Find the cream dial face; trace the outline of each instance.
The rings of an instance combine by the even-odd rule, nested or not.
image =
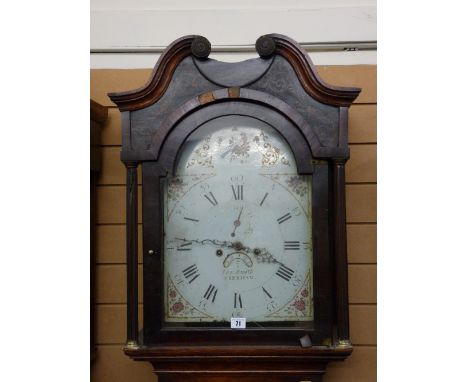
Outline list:
[[[231,317],[245,317],[248,322],[313,321],[312,238],[311,176],[298,176],[294,158],[289,147],[281,136],[270,126],[253,118],[240,116],[227,116],[210,121],[191,135],[184,145],[175,175],[166,179],[164,185],[165,208],[164,215],[165,322],[219,322],[230,321]]]

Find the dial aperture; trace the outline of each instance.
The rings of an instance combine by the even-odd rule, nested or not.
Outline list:
[[[166,320],[170,322],[229,322],[231,317],[240,316],[258,322],[312,320],[312,252],[310,247],[302,243],[311,243],[311,192],[310,177],[298,177],[293,156],[283,139],[269,126],[256,120],[242,124],[220,126],[213,122],[188,140],[185,149],[181,153],[175,177],[169,177],[165,183],[165,247],[164,266],[166,277]],[[177,313],[170,307],[178,301],[187,308]]]

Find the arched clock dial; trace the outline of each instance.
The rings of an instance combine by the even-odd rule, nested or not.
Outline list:
[[[248,322],[313,321],[312,260],[312,241],[311,177],[297,175],[294,157],[285,141],[272,127],[256,119],[240,116],[226,116],[211,121],[195,131],[182,147],[175,176],[167,178],[165,184],[164,268],[165,272],[165,318],[167,322],[217,322],[230,321],[231,317],[245,317]]]

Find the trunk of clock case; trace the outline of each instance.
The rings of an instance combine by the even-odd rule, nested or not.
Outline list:
[[[249,328],[245,330],[233,331],[228,327],[224,328],[206,327],[169,328],[164,326],[164,313],[160,307],[164,307],[164,271],[163,208],[163,194],[162,179],[166,176],[157,162],[146,162],[142,163],[143,193],[143,253],[144,271],[143,276],[144,322],[143,345],[165,344],[184,345],[199,343],[221,344],[227,341],[231,344],[247,344],[256,345],[279,344],[297,345],[301,337],[308,333],[314,345],[329,344],[332,340],[333,314],[333,256],[330,250],[328,231],[330,218],[328,197],[329,177],[329,167],[325,160],[314,165],[312,177],[313,231],[313,265],[314,321],[312,329],[300,329],[292,327],[259,329]]]

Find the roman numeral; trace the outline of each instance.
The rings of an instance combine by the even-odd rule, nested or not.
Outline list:
[[[186,217],[183,218],[186,220],[187,220],[195,222],[199,222],[199,220],[197,219]]]
[[[243,200],[243,185],[237,185],[236,187],[233,185],[231,185],[232,190],[234,197],[235,200]]]
[[[264,196],[260,203],[260,206],[262,206],[265,200],[269,194],[268,191]]]
[[[278,223],[281,224],[286,221],[292,217],[290,213],[288,213],[279,218],[277,220]]]
[[[199,272],[196,265],[194,264],[181,271],[186,279],[189,279],[190,277],[189,284],[193,282],[194,280],[200,276]]]
[[[262,288],[263,292],[271,299],[272,297],[270,293],[263,287]]]
[[[216,206],[218,203],[212,192],[209,192],[209,195],[205,194],[204,195],[205,198],[214,206]]]
[[[192,242],[188,241],[188,242],[181,244],[177,249],[177,251],[191,251],[192,247]]]
[[[243,306],[242,307],[242,302],[241,295],[237,293],[235,293],[234,296],[234,308],[238,308],[236,307],[242,308]]]
[[[211,302],[214,303],[217,293],[217,288],[211,284],[210,284],[203,297],[207,300],[209,300],[212,295],[212,299]]]
[[[300,242],[298,241],[284,241],[284,250],[299,250],[300,248]]]
[[[291,278],[294,273],[295,272],[283,264],[281,264],[276,274],[278,276],[289,282]]]

